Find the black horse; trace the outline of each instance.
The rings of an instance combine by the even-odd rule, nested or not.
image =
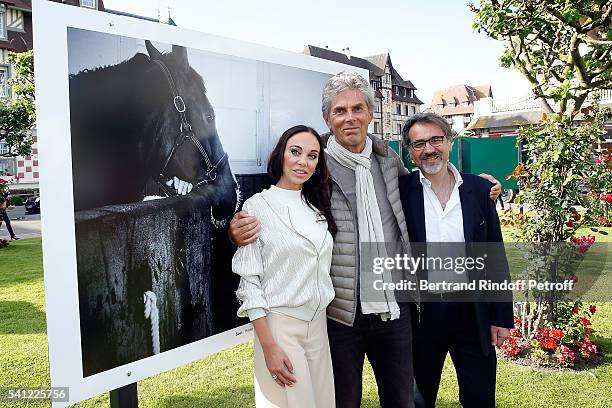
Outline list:
[[[185,47],[173,46],[171,53],[161,54],[150,42],[145,41],[148,55],[140,53],[117,65],[82,71],[69,77],[72,142],[72,155],[74,206],[75,211],[139,201],[147,194],[145,187],[153,182],[168,196],[176,193],[170,180],[179,179],[189,183],[191,194],[206,194],[212,204],[212,220],[226,221],[235,211],[238,193],[237,185],[216,129],[214,111],[206,96],[206,89],[202,78],[189,64]]]

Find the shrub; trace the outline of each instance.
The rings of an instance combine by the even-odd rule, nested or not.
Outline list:
[[[24,201],[22,197],[20,196],[10,196],[9,201],[9,205],[14,206],[20,206],[24,205]]]
[[[532,365],[582,368],[591,363],[597,362],[600,357],[599,346],[589,337],[595,332],[591,327],[591,318],[597,311],[596,305],[590,305],[586,309],[579,301],[572,304],[558,305],[558,312],[555,320],[548,323],[546,327],[539,328],[530,336],[525,336],[522,330],[525,326],[522,317],[515,316],[515,329],[510,330],[510,336],[501,347],[503,357],[514,360],[521,359],[526,363]]]

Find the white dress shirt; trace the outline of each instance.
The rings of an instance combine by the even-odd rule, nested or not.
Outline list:
[[[419,176],[423,189],[426,236],[428,258],[435,257],[452,257],[465,256],[465,251],[458,247],[442,246],[437,247],[434,243],[457,242],[465,242],[462,211],[459,193],[459,187],[463,182],[461,175],[453,164],[448,161],[448,167],[454,175],[455,182],[449,199],[444,209],[432,188],[431,183],[419,169]],[[450,273],[444,271],[428,270],[428,282],[438,282],[444,280],[448,282],[467,282],[466,274]]]

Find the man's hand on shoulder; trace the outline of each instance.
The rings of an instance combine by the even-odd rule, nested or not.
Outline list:
[[[501,193],[501,185],[499,181],[492,176],[488,174],[484,173],[478,175],[494,184],[490,191],[490,199],[495,202]]]
[[[258,221],[254,216],[250,216],[247,212],[243,210],[235,214],[230,222],[228,232],[229,239],[237,246],[245,246],[257,240],[260,230],[260,225]]]

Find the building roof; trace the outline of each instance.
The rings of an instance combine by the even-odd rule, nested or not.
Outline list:
[[[388,53],[379,54],[362,58],[352,56],[349,58],[346,54],[330,50],[330,49],[307,45],[304,50],[305,54],[320,58],[353,66],[369,70],[369,80],[380,80],[380,77],[384,75],[385,68],[388,63],[391,68],[392,84],[415,90],[418,89],[413,85],[411,81],[404,80],[401,76],[395,69],[392,64]],[[408,97],[393,95],[391,99],[395,100],[420,104],[424,103],[415,96]],[[382,98],[380,91],[374,91],[377,97]]]
[[[448,89],[437,90],[432,97],[431,107],[432,111],[440,115],[456,115],[474,113],[474,102],[479,99],[492,96],[491,86],[487,84],[478,86],[473,86],[462,84],[450,86]],[[467,107],[465,104],[467,101]]]
[[[466,128],[466,130],[487,129],[491,129],[505,127],[517,126],[521,124],[538,124],[542,118],[543,111],[525,111],[523,112],[516,112],[505,114],[499,114],[474,118]]]
[[[369,79],[372,80],[383,75],[384,71],[379,68],[366,59],[352,56],[349,58],[346,54],[334,51],[326,48],[322,48],[310,45],[307,45],[304,50],[305,54],[324,59],[349,65],[369,70]]]
[[[32,9],[31,0],[0,0],[0,3],[3,3],[15,8],[31,11]]]

